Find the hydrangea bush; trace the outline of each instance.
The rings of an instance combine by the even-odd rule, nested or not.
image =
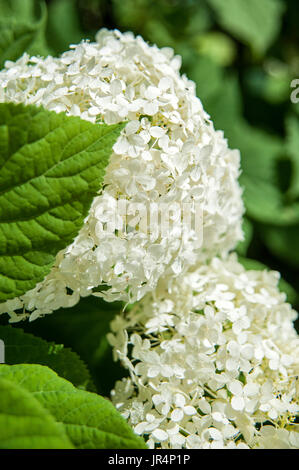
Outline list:
[[[8,311],[14,319],[13,311],[24,307],[31,312],[31,320],[61,307],[73,306],[82,297],[91,294],[92,289],[104,284],[106,288],[101,294],[108,301],[121,300],[133,302],[142,298],[145,293],[154,289],[161,276],[170,278],[186,271],[189,266],[205,261],[215,254],[227,253],[242,238],[241,221],[243,210],[240,187],[237,180],[239,175],[239,151],[229,149],[221,131],[216,131],[195,92],[195,84],[179,73],[181,59],[169,48],[160,49],[149,45],[140,37],[104,29],[97,34],[95,43],[83,42],[74,46],[59,58],[30,57],[26,54],[15,63],[9,62],[0,74],[0,101],[40,105],[49,110],[66,113],[93,122],[103,121],[107,124],[115,124],[124,121],[129,121],[114,146],[104,181],[104,188],[94,200],[84,225],[74,242],[58,254],[52,270],[42,283],[18,299],[10,300],[1,306],[1,311]],[[115,234],[104,230],[104,226],[115,217],[115,204],[120,199],[127,200],[130,214],[130,203],[199,203],[203,212],[203,243],[200,249],[196,249],[193,232],[184,231],[183,237],[174,230],[152,242],[149,234],[136,229],[124,234],[122,230],[122,220],[117,223]]]
[[[299,410],[298,383],[299,366],[298,362],[299,338],[293,326],[297,314],[285,300],[285,294],[279,291],[277,285],[279,276],[277,272],[246,270],[238,262],[234,254],[223,260],[214,257],[211,263],[192,270],[182,278],[178,278],[166,283],[161,280],[155,292],[149,294],[130,311],[116,317],[111,324],[112,332],[108,335],[116,356],[129,371],[130,377],[117,382],[112,394],[113,402],[133,427],[136,433],[144,436],[150,448],[299,448],[299,435],[293,422]]]
[[[181,59],[170,47],[159,48],[130,33],[102,29],[97,33],[95,42],[81,41],[57,58],[26,53],[16,60],[6,60],[0,75],[0,313],[8,313],[11,323],[28,318],[32,321],[58,310],[57,314],[40,320],[46,324],[50,317],[65,318],[65,307],[74,307],[83,298],[91,296],[98,302],[95,317],[87,302],[80,313],[88,325],[90,337],[79,339],[79,348],[95,340],[95,352],[90,360],[93,366],[110,342],[116,362],[120,361],[129,375],[116,382],[109,402],[97,394],[88,370],[76,353],[60,345],[37,338],[8,325],[0,326],[0,338],[7,349],[6,365],[0,365],[0,447],[67,448],[299,448],[298,415],[299,338],[293,325],[297,315],[278,288],[278,272],[246,270],[232,251],[243,238],[242,225],[243,208],[239,151],[230,149],[223,132],[216,129],[196,93],[195,84],[180,73]],[[156,237],[136,219],[135,209],[139,203],[147,208],[152,205],[189,204],[191,222],[196,218],[195,203],[202,209],[202,244],[198,245],[195,230],[190,230],[189,221],[173,214],[174,224]],[[64,327],[70,337],[83,326],[72,308]],[[125,225],[117,209],[119,201],[125,201],[128,217]],[[107,312],[117,312],[106,337],[106,324],[111,320]],[[34,440],[26,438],[33,433],[27,418],[34,417]],[[15,411],[11,426],[6,426],[12,405]],[[176,229],[179,222],[183,222],[182,230]],[[116,222],[114,230],[106,230]]]

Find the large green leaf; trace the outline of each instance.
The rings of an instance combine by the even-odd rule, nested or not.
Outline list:
[[[93,124],[76,117],[70,117],[63,113],[56,113],[32,106],[15,105],[11,103],[0,103],[0,290],[0,301],[15,297],[31,289],[49,273],[57,252],[67,246],[74,238],[83,224],[93,198],[100,188],[113,146],[125,124],[118,124],[110,126],[103,124]]]
[[[279,31],[280,25],[280,19],[284,9],[283,4],[280,0],[207,0],[215,10],[218,16],[219,21],[221,25],[237,38],[249,44],[259,52],[264,53],[274,40]]]
[[[70,349],[65,347],[61,344],[57,344],[53,342],[48,342],[31,334],[25,332],[21,329],[13,327],[10,325],[0,326],[0,339],[4,340],[5,348],[5,364],[23,364],[28,363],[32,364],[36,363],[47,366],[54,370],[60,376],[68,380],[77,387],[94,390],[89,371],[84,363],[77,354]]]
[[[12,366],[2,365],[0,369],[0,379],[4,379],[12,382],[27,390],[51,415],[65,433],[76,448],[107,448],[112,449],[135,448],[146,448],[144,441],[134,433],[127,423],[108,400],[96,394],[76,389],[72,384],[56,375],[52,370],[44,366],[36,365],[16,365]]]
[[[14,380],[7,380],[1,377],[1,372],[2,368],[7,366],[0,366],[0,449],[71,449],[73,447],[64,430],[59,424],[55,422],[54,418],[30,392],[20,385]]]
[[[49,51],[46,45],[44,36],[47,17],[47,11],[44,2],[35,2],[35,0],[2,0],[0,3],[0,69],[3,67],[6,60],[16,61],[23,53],[46,55]]]
[[[83,39],[87,39],[86,34],[81,30],[79,18],[79,13],[77,7],[77,0],[52,0],[48,7],[48,13],[47,36],[48,42],[53,49],[55,50],[56,54],[60,54],[69,48],[70,44],[77,44]],[[63,21],[63,29],[61,26]]]

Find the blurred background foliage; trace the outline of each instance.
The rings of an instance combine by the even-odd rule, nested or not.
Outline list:
[[[100,27],[125,31],[129,30],[160,47],[171,47],[182,56],[182,71],[197,84],[197,93],[207,111],[211,116],[217,129],[223,129],[231,148],[240,148],[242,173],[240,180],[242,186],[246,210],[244,221],[245,240],[237,248],[240,259],[247,267],[260,268],[267,267],[280,271],[283,279],[280,287],[286,291],[290,302],[299,310],[299,104],[291,101],[292,81],[299,78],[299,15],[298,0],[54,0],[0,0],[0,66],[8,59],[14,60],[25,51],[33,54],[58,55],[82,39],[92,39]],[[26,326],[27,330],[39,334],[47,339],[61,341],[82,355],[98,378],[106,369],[110,351],[105,339],[99,344],[98,339],[108,328],[108,323],[97,326],[104,331],[91,330],[96,323],[86,316],[84,322],[80,316],[84,309],[92,317],[98,308],[93,300],[83,299],[76,308],[61,312]],[[102,389],[98,382],[98,387],[102,393],[109,389],[110,382]],[[65,315],[73,315],[74,323],[66,319]],[[109,319],[115,309],[110,306]],[[12,35],[16,41],[11,45]]]

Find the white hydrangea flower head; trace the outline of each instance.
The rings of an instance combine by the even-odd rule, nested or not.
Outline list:
[[[108,301],[121,300],[131,302],[141,299],[145,294],[155,288],[161,276],[174,277],[187,270],[191,265],[228,252],[242,239],[241,221],[243,212],[241,189],[238,183],[240,157],[238,150],[230,150],[222,131],[216,131],[195,92],[195,84],[179,73],[181,59],[169,48],[160,49],[129,33],[103,29],[98,32],[95,43],[85,41],[73,46],[58,58],[29,57],[25,54],[15,62],[6,62],[5,69],[0,72],[0,102],[9,102],[39,105],[93,122],[103,121],[107,124],[129,121],[114,147],[102,189],[94,200],[84,226],[72,244],[57,255],[55,266],[45,280],[20,298],[11,300],[1,305],[1,311],[9,311],[12,322],[23,317],[13,312],[22,307],[31,312],[31,320],[61,307],[73,306],[81,296],[88,296],[98,285],[105,285],[106,291],[98,293]],[[129,203],[199,203],[203,212],[203,245],[196,249],[193,231],[184,230],[182,235],[175,230],[153,242],[147,233],[133,229],[124,235],[121,230],[110,233],[102,229],[114,216],[115,203],[122,198]]]
[[[156,290],[148,294],[130,310],[121,314],[113,320],[108,338],[113,347],[115,358],[120,360],[129,371],[129,377],[117,382],[112,393],[113,402],[137,433],[146,437],[149,448],[271,448],[299,448],[299,430],[293,419],[299,411],[298,379],[299,371],[299,338],[292,323],[298,315],[285,300],[285,294],[280,292],[277,286],[279,276],[278,272],[246,270],[240,265],[234,253],[224,259],[214,258],[209,265],[202,266],[180,278],[173,279],[167,285],[160,281]]]

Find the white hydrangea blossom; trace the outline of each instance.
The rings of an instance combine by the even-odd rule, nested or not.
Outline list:
[[[160,281],[156,291],[145,296],[143,300],[128,312],[118,316],[113,320],[108,338],[113,347],[115,358],[120,360],[129,371],[130,377],[117,382],[112,393],[113,402],[137,433],[146,437],[149,448],[299,448],[299,430],[293,421],[299,410],[298,382],[299,368],[299,338],[293,326],[297,314],[285,300],[285,294],[279,291],[277,285],[279,276],[277,272],[245,270],[238,262],[235,253],[224,259],[214,258],[209,265],[202,266],[191,272],[166,284]]]
[[[155,288],[162,275],[170,278],[186,271],[189,266],[230,250],[242,239],[241,218],[243,211],[240,188],[237,181],[239,174],[239,152],[228,148],[222,131],[216,131],[195,93],[195,84],[179,73],[181,59],[168,48],[159,49],[149,45],[140,37],[104,29],[98,32],[95,43],[85,42],[73,46],[59,58],[28,57],[25,53],[17,62],[6,62],[5,69],[0,72],[0,101],[40,105],[50,110],[66,113],[93,122],[102,120],[108,124],[129,121],[115,145],[104,181],[104,188],[94,200],[85,224],[73,244],[58,254],[55,265],[44,281],[21,297],[1,304],[1,312],[9,311],[12,322],[27,316],[14,314],[15,310],[25,307],[31,314],[31,320],[61,307],[73,306],[81,297],[91,294],[93,288],[103,284],[108,288],[101,294],[108,301],[121,300],[133,302],[140,299],[149,291]],[[196,201],[202,206],[204,235],[202,248],[195,248],[193,233],[186,230],[182,237],[174,230],[152,243],[147,233],[135,230],[126,233],[109,233],[102,228],[112,217],[115,204],[120,197],[131,203],[169,202],[186,203]]]

